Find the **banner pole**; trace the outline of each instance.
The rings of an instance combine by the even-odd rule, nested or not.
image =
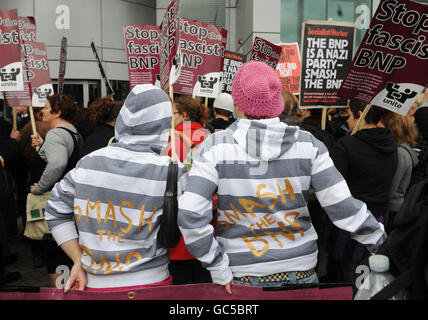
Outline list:
[[[172,161],[177,161],[177,159],[175,151],[175,136],[174,117],[174,108],[173,110],[171,120],[171,157]],[[173,89],[173,85],[169,86],[169,93],[172,105],[174,105],[174,100]]]
[[[36,125],[33,111],[33,107],[31,106],[29,106],[29,110],[31,122],[32,127],[33,135],[37,135]],[[36,151],[38,151],[40,147],[36,147]]]
[[[371,105],[369,103],[365,108],[363,112],[355,126],[351,134],[352,135],[354,135],[358,130],[362,122],[365,118],[365,117],[370,110],[371,109]]]
[[[321,129],[324,131],[326,128],[326,122],[327,114],[327,110],[328,109],[324,108],[322,110],[322,118]]]
[[[16,107],[11,108],[13,109],[13,130],[16,131],[17,129],[17,112]]]

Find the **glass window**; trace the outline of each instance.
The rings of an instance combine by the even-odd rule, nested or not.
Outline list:
[[[294,42],[298,42],[300,47],[301,35],[301,25],[304,20],[326,20],[331,19],[334,21],[350,21],[356,23],[356,37],[355,48],[357,48],[361,42],[366,31],[369,27],[371,19],[371,12],[372,0],[285,0],[281,0],[281,41],[285,43]]]
[[[80,108],[84,107],[84,96],[83,83],[78,84],[72,83],[64,83],[64,85],[63,94],[67,95],[73,98],[76,103]],[[54,92],[57,93],[58,91],[58,85],[56,80],[55,84],[53,81]]]
[[[225,0],[181,0],[181,16],[185,18],[194,20],[214,25],[218,27],[225,28]]]
[[[99,98],[101,97],[101,81],[96,81],[98,82],[92,82],[88,83],[88,95],[89,93],[88,102],[88,106],[94,101]]]
[[[110,81],[114,91],[115,91],[114,100],[117,101],[125,101],[128,94],[129,94],[130,90],[129,81],[113,80]]]

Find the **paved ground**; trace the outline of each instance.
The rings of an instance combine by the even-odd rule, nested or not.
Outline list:
[[[22,236],[23,232],[22,224],[20,220],[18,220],[18,232],[19,235],[16,239],[12,239],[10,243],[11,248],[11,252],[14,252],[18,253],[18,261],[15,263],[7,267],[7,271],[19,271],[21,274],[21,279],[15,282],[7,284],[9,286],[21,286],[44,287],[49,287],[49,279],[45,265],[40,268],[34,268],[32,256],[30,247],[28,241]]]

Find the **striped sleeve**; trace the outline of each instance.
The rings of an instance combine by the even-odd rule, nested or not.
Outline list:
[[[316,155],[312,163],[311,184],[320,203],[332,222],[339,228],[344,230],[350,232],[353,239],[366,246],[369,251],[373,252],[385,241],[386,237],[383,225],[377,221],[368,209],[365,203],[357,199],[353,198],[346,182],[343,177],[334,165],[325,146],[320,141],[315,141],[314,144],[317,149]]]
[[[199,155],[193,162],[189,175],[185,192],[179,201],[178,224],[182,234],[188,251],[196,258],[210,271],[213,282],[222,285],[229,283],[233,278],[231,270],[229,268],[229,258],[217,241],[214,236],[214,227],[209,223],[213,220],[212,209],[212,198],[216,191],[218,184],[218,174],[214,164],[209,161],[203,156]]]
[[[70,240],[78,238],[78,234],[76,230],[74,219],[74,182],[73,177],[77,169],[73,169],[59,182],[55,184],[50,197],[45,207],[45,219],[54,238],[58,245],[60,245]]]

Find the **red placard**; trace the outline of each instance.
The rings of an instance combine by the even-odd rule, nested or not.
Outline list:
[[[160,53],[160,76],[161,88],[165,91],[169,91],[169,87],[173,85],[177,80],[179,78],[182,64],[181,61],[180,38],[180,16],[179,12],[180,8],[180,0],[173,0],[169,5],[164,15],[160,29],[161,44]]]
[[[428,6],[413,1],[403,0],[383,0],[379,5],[365,36],[338,92],[338,96],[343,98],[354,99],[364,103],[378,106],[400,114],[405,115],[427,83],[428,59]]]
[[[276,71],[279,76],[281,80],[283,89],[294,94],[299,94],[300,72],[300,54],[297,41],[296,43],[282,43],[278,45],[282,48],[282,52],[279,59],[277,64]]]
[[[30,106],[32,101],[31,100],[31,92],[29,82],[27,75],[27,70],[24,64],[23,66],[23,70],[24,90],[20,91],[9,91],[4,93],[5,105],[9,107],[18,106]],[[19,31],[21,42],[21,61],[24,61],[25,58],[23,46],[23,41],[35,41],[36,37],[36,26],[35,21],[33,17],[18,17],[18,21]]]
[[[24,60],[24,64],[27,69],[28,77],[30,81],[30,87],[32,95],[32,106],[37,107],[42,107],[45,105],[47,97],[53,94],[53,87],[51,81],[46,50],[45,44],[40,42],[33,42],[25,41],[23,45],[24,53],[26,57]]]
[[[36,25],[34,17],[29,16],[27,17],[18,17],[18,23],[20,35],[21,40],[28,41],[36,41]]]
[[[130,84],[130,89],[139,84],[156,84],[160,79],[160,30],[158,26],[142,25],[126,25],[124,28],[125,46],[127,54],[128,71]]]
[[[21,60],[21,52],[18,22],[17,9],[11,10],[0,10],[0,91],[19,91],[24,89],[23,74],[23,68]]]
[[[188,19],[182,18],[180,38],[180,45],[182,53],[182,60],[183,64],[180,76],[174,87],[174,92],[190,95],[215,98],[221,93],[221,78],[223,70],[224,56],[227,38],[227,30],[208,24]]]
[[[250,60],[266,62],[269,65],[275,70],[282,51],[282,48],[266,40],[256,36],[253,46],[249,61]]]

